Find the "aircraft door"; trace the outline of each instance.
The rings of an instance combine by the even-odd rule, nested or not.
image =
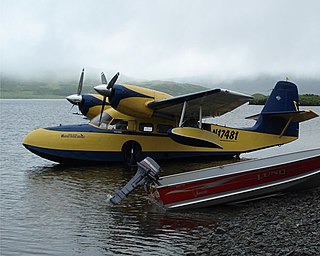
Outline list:
[[[136,131],[137,127],[136,121],[134,120],[129,120],[128,123],[128,130],[132,131]]]
[[[142,149],[139,143],[135,141],[128,141],[123,145],[122,149],[122,153],[123,157],[125,163],[129,166],[135,165],[137,162],[142,160]]]

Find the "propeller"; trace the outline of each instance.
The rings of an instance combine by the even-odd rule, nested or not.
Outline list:
[[[99,124],[101,124],[102,116],[106,102],[106,98],[111,96],[112,90],[112,89],[118,78],[120,74],[119,73],[119,72],[115,74],[108,84],[106,77],[102,71],[101,76],[101,83],[103,83],[94,87],[94,88],[97,92],[103,96],[103,102],[100,114]]]
[[[81,74],[78,87],[77,94],[78,95],[80,95],[82,91],[84,76],[84,69],[83,67]]]
[[[73,105],[71,109],[72,109],[74,105],[79,105],[81,103],[82,99],[81,93],[82,91],[84,76],[84,68],[83,68],[81,73],[77,90],[77,94],[73,94],[66,97],[67,100],[72,104],[73,104]]]

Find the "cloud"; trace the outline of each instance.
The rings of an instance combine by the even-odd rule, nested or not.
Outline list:
[[[209,74],[218,78],[251,76],[262,73],[281,74],[297,74],[303,76],[319,77],[320,43],[320,35],[318,31],[320,20],[318,13],[320,2],[316,0],[298,1],[246,1],[174,0],[122,0],[118,1],[92,0],[75,1],[71,0],[62,1],[48,0],[1,0],[1,7],[1,69],[5,72],[41,72],[46,70],[65,69],[69,68],[78,70],[82,67],[95,67],[104,70],[118,70],[130,76],[153,79],[171,77],[205,75]]]

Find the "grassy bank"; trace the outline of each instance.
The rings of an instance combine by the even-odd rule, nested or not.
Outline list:
[[[320,95],[310,94],[301,94],[303,95],[299,95],[300,105],[303,106],[320,106]],[[264,105],[268,98],[269,97],[262,94],[255,94],[254,93],[253,98],[250,102],[251,105]]]

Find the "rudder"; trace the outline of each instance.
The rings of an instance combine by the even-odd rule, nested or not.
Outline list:
[[[286,81],[279,81],[275,86],[267,101],[260,114],[256,123],[252,128],[252,130],[265,133],[277,134],[283,136],[289,136],[298,137],[299,131],[299,122],[290,122],[288,125],[288,120],[278,115],[282,113],[295,112],[299,111],[298,107],[298,103],[299,99],[297,86],[294,83]]]
[[[279,81],[275,86],[264,107],[261,113],[279,112],[288,111],[298,111],[298,103],[299,99],[297,86],[294,83],[286,81]]]

